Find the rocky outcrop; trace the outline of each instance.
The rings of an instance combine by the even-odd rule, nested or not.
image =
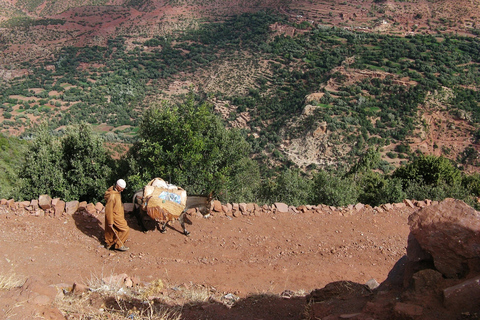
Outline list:
[[[409,207],[416,205],[418,209],[409,216],[410,232],[407,245],[407,255],[400,259],[390,272],[388,278],[373,291],[367,284],[356,284],[346,281],[329,284],[323,288],[312,291],[307,297],[307,313],[310,319],[342,319],[346,318],[367,319],[477,319],[480,312],[480,213],[462,201],[453,199],[446,199],[440,202],[431,202],[417,203],[405,200],[405,205]]]
[[[416,263],[428,260],[432,262],[435,268],[446,278],[465,278],[472,272],[478,272],[479,267],[480,249],[480,214],[462,201],[453,199],[447,199],[435,206],[425,207],[413,214],[409,218],[409,224],[411,231],[411,235],[425,252],[419,252],[419,250],[407,251],[407,257],[409,257],[409,261]]]

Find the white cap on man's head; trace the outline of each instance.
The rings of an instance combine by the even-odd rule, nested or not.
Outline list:
[[[122,188],[125,189],[126,185],[126,183],[123,179],[119,179],[119,181],[118,179],[116,183],[117,185],[118,186]]]

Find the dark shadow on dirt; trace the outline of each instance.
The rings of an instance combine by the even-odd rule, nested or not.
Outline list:
[[[133,212],[125,213],[125,218],[130,228],[139,231],[144,232],[155,231],[157,228],[157,222],[149,218],[145,218],[143,222],[143,226],[142,227],[141,221],[142,217],[137,217],[137,215],[132,211]]]
[[[159,222],[156,221],[147,216],[145,217],[138,217],[136,213],[132,212],[124,215],[130,228],[139,231],[143,232],[147,232],[158,231],[159,233],[161,227]],[[170,229],[183,234],[183,231],[178,220],[171,221],[167,226]],[[184,221],[186,225],[192,225],[192,221],[186,215]],[[143,227],[142,225],[142,221],[139,219],[143,219]]]
[[[74,219],[76,227],[82,232],[89,237],[96,239],[99,243],[103,244],[105,243],[104,238],[104,230],[102,226],[102,222],[96,217],[84,211],[80,211],[73,214],[72,217]]]
[[[136,310],[141,314],[146,314],[153,310],[168,310],[173,315],[181,315],[181,320],[251,320],[255,319],[270,320],[299,320],[304,319],[306,304],[305,297],[282,298],[277,295],[253,295],[237,301],[232,305],[227,301],[223,303],[216,301],[184,305],[168,305],[158,299],[153,299],[153,305],[149,306],[140,300],[134,299],[130,299],[127,301],[119,301],[113,297],[105,299],[105,305],[107,309],[120,311],[123,310]],[[133,316],[130,311],[126,311],[125,317]]]

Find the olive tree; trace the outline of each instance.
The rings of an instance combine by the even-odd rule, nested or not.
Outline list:
[[[19,173],[22,182],[20,196],[25,199],[32,199],[37,197],[41,194],[48,194],[53,197],[59,197],[67,201],[74,200],[87,201],[102,200],[111,172],[110,159],[103,145],[103,140],[91,130],[90,124],[82,123],[66,128],[64,134],[52,133],[46,124],[41,124],[36,131],[33,140],[25,157],[25,163]]]
[[[131,148],[126,160],[129,166],[129,181],[140,186],[155,177],[159,177],[185,189],[189,194],[198,194],[214,192],[220,200],[245,199],[253,195],[252,189],[256,187],[256,183],[259,179],[258,167],[255,162],[247,160],[250,152],[250,146],[238,130],[233,129],[227,130],[220,119],[212,112],[212,106],[206,103],[197,103],[192,95],[184,103],[174,104],[165,102],[153,104],[150,108],[145,111],[139,129],[139,141]],[[239,187],[238,183],[244,183],[249,186],[249,190]]]

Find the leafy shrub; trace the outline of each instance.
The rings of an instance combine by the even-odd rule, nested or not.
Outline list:
[[[314,203],[336,206],[344,206],[356,203],[358,198],[358,194],[359,194],[356,183],[352,178],[346,177],[342,177],[322,171],[321,171],[314,176],[313,199]]]
[[[394,177],[400,178],[406,181],[422,181],[424,184],[436,186],[442,183],[446,183],[450,185],[453,185],[461,181],[461,173],[453,164],[449,159],[442,157],[438,157],[431,155],[420,155],[411,162],[404,166],[398,168],[393,174]]]
[[[402,188],[401,179],[395,178],[390,179],[387,177],[377,173],[371,172],[370,173],[363,175],[359,183],[361,191],[359,197],[359,202],[373,206],[376,206],[385,203],[391,203],[402,202],[406,197],[406,195]]]
[[[278,177],[269,179],[262,184],[262,193],[261,202],[267,203],[284,202],[287,204],[297,206],[310,203],[312,202],[312,193],[313,181],[307,177],[303,176],[299,169],[286,169],[279,174]]]

